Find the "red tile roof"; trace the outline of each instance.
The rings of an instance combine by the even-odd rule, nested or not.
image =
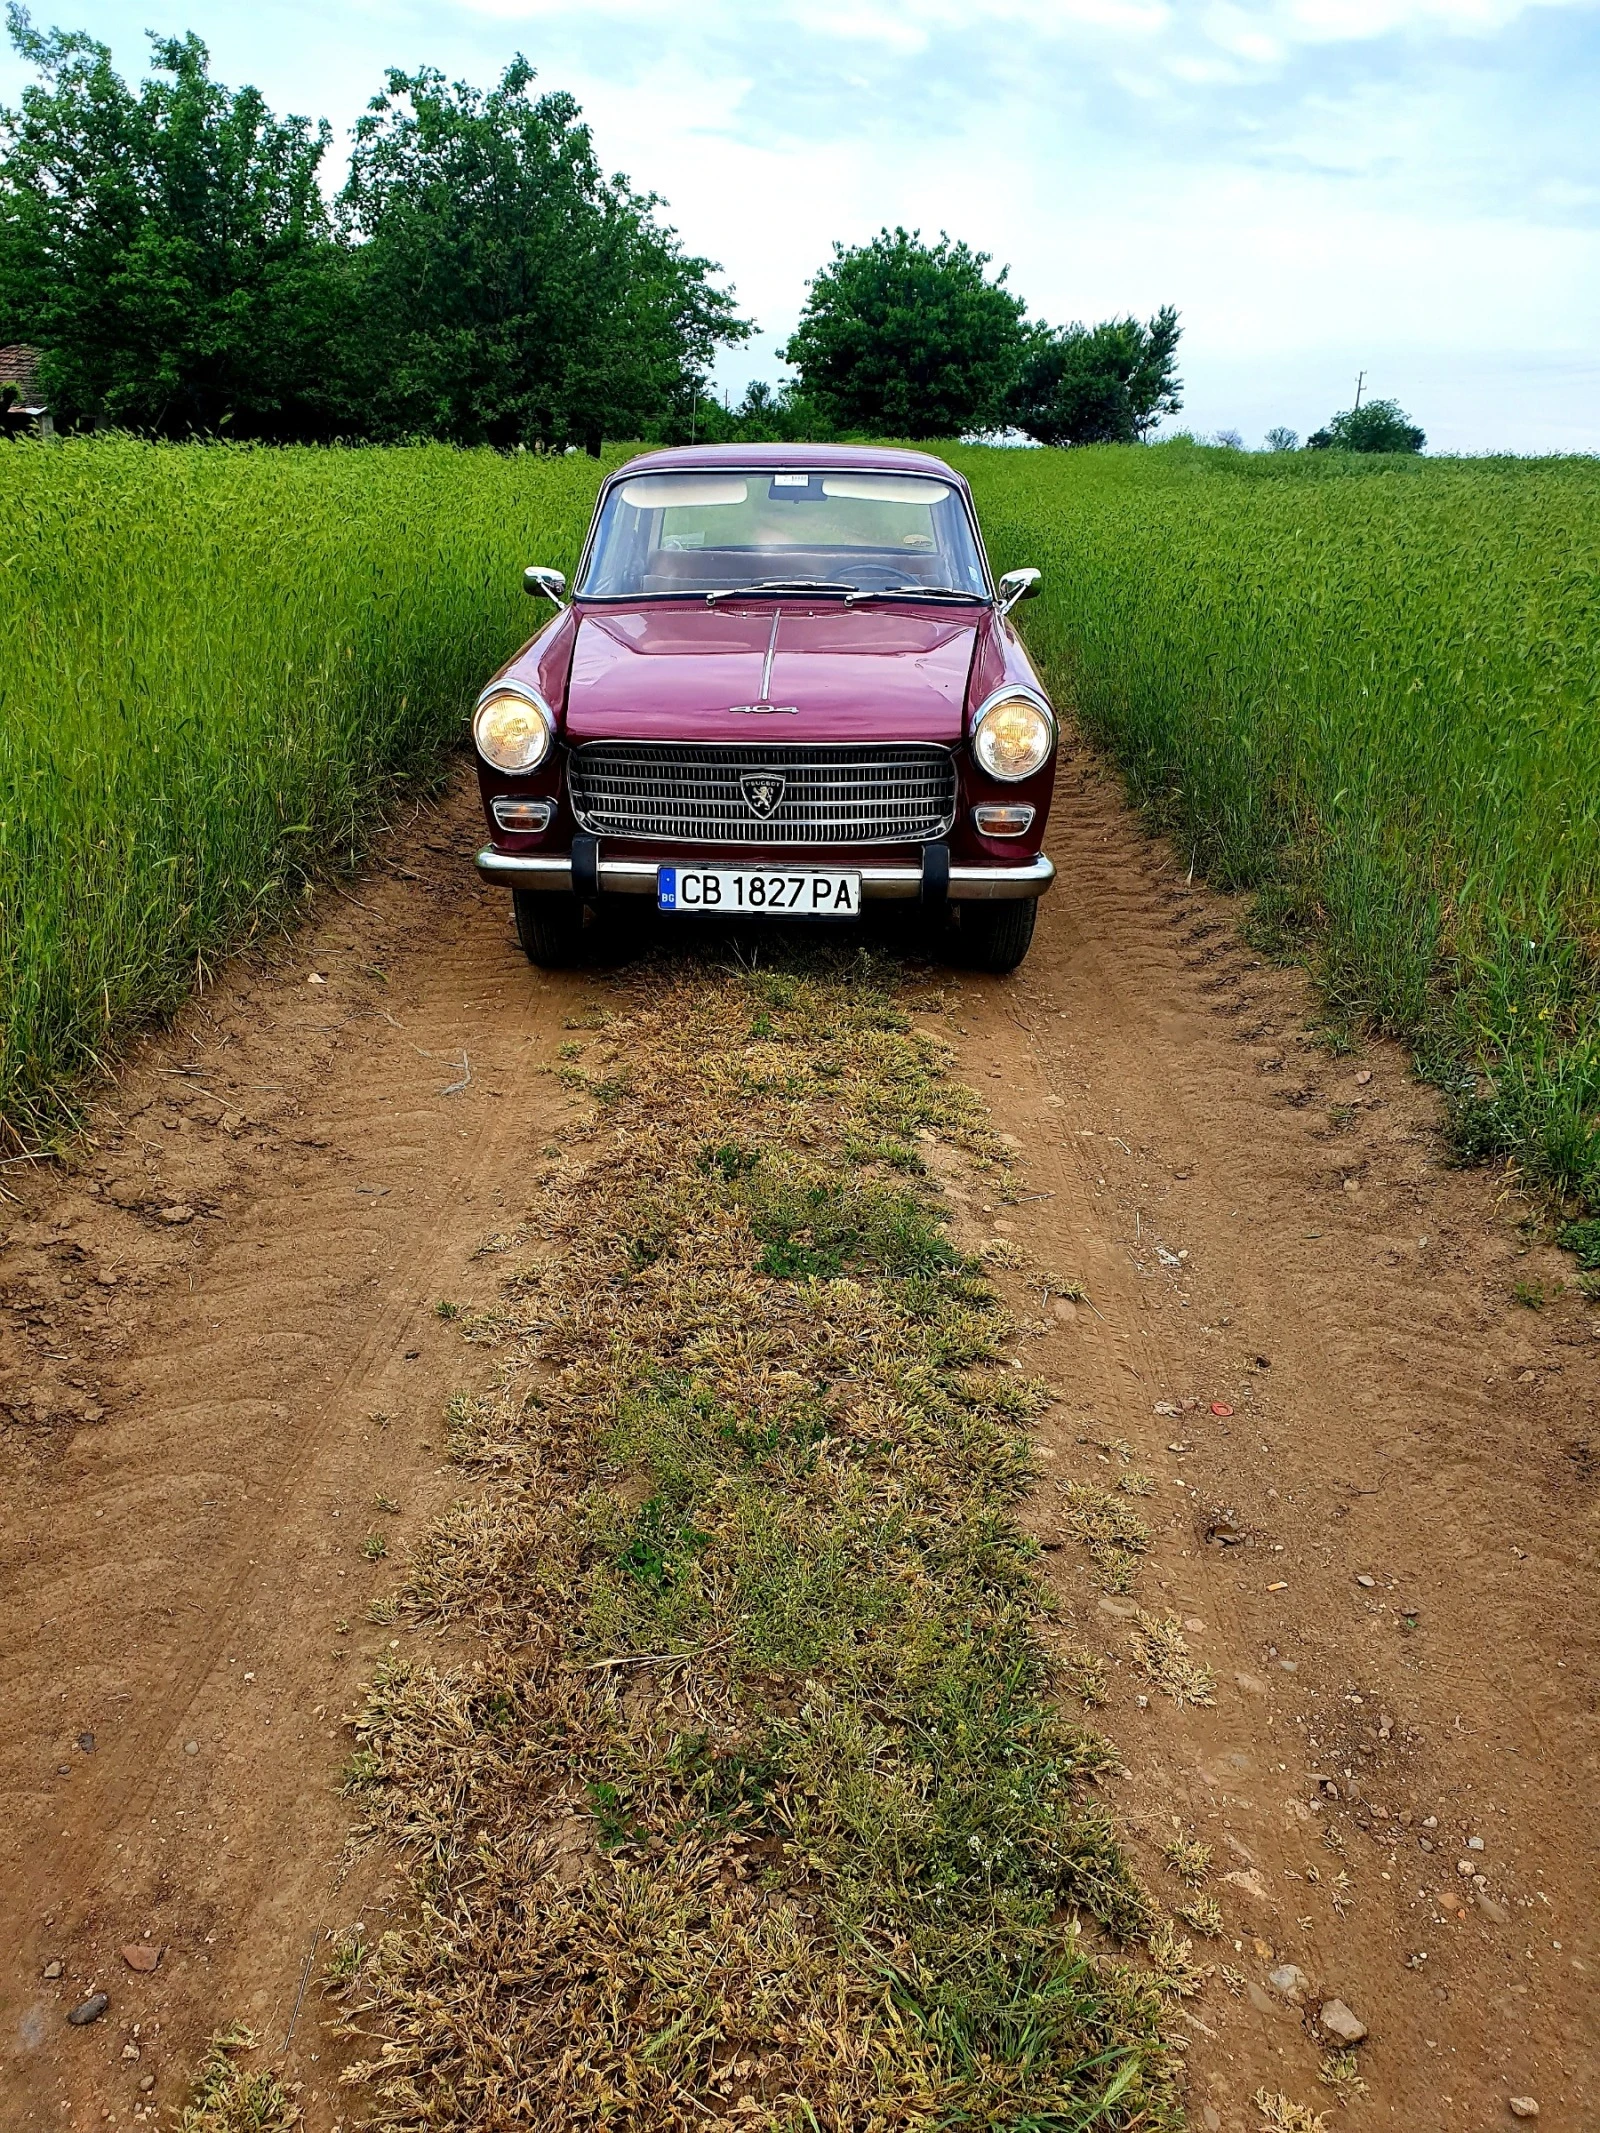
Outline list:
[[[19,389],[19,406],[30,412],[41,412],[44,404],[37,391],[36,382],[41,357],[39,350],[24,344],[0,346],[0,395],[8,385]]]

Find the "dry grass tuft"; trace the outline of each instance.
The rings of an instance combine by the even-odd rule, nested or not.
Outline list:
[[[1147,1947],[1160,1989],[1181,1998],[1191,1996],[1202,1990],[1206,1976],[1206,1969],[1191,1962],[1192,1942],[1178,1933],[1170,1920],[1163,1920],[1149,1937]]]
[[[1210,1705],[1213,1701],[1213,1677],[1209,1668],[1191,1656],[1177,1617],[1154,1617],[1142,1611],[1135,1618],[1135,1627],[1129,1638],[1136,1664],[1152,1683],[1179,1704]]]
[[[1213,1848],[1199,1839],[1188,1839],[1178,1832],[1163,1847],[1162,1858],[1168,1869],[1194,1888],[1199,1888],[1211,1871],[1213,1860]]]
[[[1092,1786],[1114,1757],[1053,1703],[1043,1593],[1013,1511],[1034,1484],[1027,1425],[1044,1396],[1003,1365],[1008,1325],[979,1264],[955,1251],[916,1146],[936,1134],[991,1166],[1004,1159],[970,1093],[953,1086],[869,965],[817,959],[793,971],[648,970],[612,987],[618,1061],[591,1132],[552,1157],[524,1233],[533,1253],[508,1282],[498,1389],[451,1407],[451,1451],[482,1488],[439,1521],[419,1550],[402,1604],[413,1616],[475,1632],[478,1658],[453,1671],[395,1662],[372,1683],[348,1777],[368,1831],[404,1845],[415,1866],[417,1922],[367,1951],[350,2025],[368,2053],[350,2072],[375,2127],[426,2128],[999,2125],[1178,2126],[1176,2061],[1160,2027],[1170,1980],[1082,1952],[1078,1913],[1129,1943],[1150,1934],[1155,1913],[1122,1859]]]
[[[1106,1700],[1109,1670],[1107,1659],[1085,1649],[1073,1649],[1061,1655],[1056,1665],[1061,1685],[1087,1709],[1102,1706]]]
[[[1149,1546],[1150,1530],[1123,1496],[1077,1482],[1061,1484],[1067,1507],[1066,1522],[1073,1535],[1086,1547],[1108,1591],[1124,1594],[1131,1589],[1139,1558]]]
[[[1322,2061],[1318,2075],[1319,2082],[1331,2089],[1341,2107],[1347,2108],[1366,2093],[1367,2085],[1360,2074],[1357,2055],[1352,2049],[1327,2054]]]
[[[367,1945],[362,1928],[351,1927],[341,1931],[335,1936],[324,1966],[321,1983],[325,1992],[339,1994],[347,1991],[366,1958]]]
[[[1176,1911],[1176,1916],[1205,1938],[1220,1938],[1224,1931],[1223,1915],[1216,1900],[1208,1895],[1199,1895]]]
[[[214,2037],[197,2072],[195,2093],[179,2116],[179,2133],[292,2133],[304,2123],[299,2107],[270,2071],[249,2072],[239,2064],[239,2054],[257,2050],[258,2040],[248,2028],[237,2023]]]
[[[1328,2133],[1326,2118],[1320,2114],[1294,2103],[1283,2094],[1269,2092],[1264,2086],[1255,2093],[1254,2102],[1262,2117],[1265,2133]]]

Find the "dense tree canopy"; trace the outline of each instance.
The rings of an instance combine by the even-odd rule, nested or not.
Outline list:
[[[115,73],[107,47],[81,33],[37,32],[20,5],[7,9],[11,40],[41,76],[23,91],[21,111],[0,114],[0,341],[26,341],[43,350],[40,386],[64,419],[175,432],[233,424],[241,430],[290,435],[321,427],[329,415],[323,351],[338,332],[344,290],[316,174],[331,136],[303,119],[276,120],[252,88],[233,93],[209,79],[206,47],[195,37],[153,40],[157,78],[133,94]]]
[[[1333,449],[1369,453],[1420,453],[1426,442],[1426,435],[1393,400],[1380,399],[1335,415],[1325,427],[1308,438],[1307,449]]]
[[[1176,353],[1181,331],[1176,310],[1168,305],[1145,324],[1131,317],[1088,327],[1077,323],[1055,330],[1041,325],[1032,329],[1022,356],[1010,404],[1013,422],[1040,442],[1051,446],[1139,442],[1163,416],[1181,408],[1181,383],[1176,373]]]
[[[394,74],[361,122],[341,208],[368,330],[360,371],[370,421],[379,434],[429,433],[468,442],[557,444],[639,433],[651,419],[694,398],[717,343],[738,340],[750,331],[712,280],[712,263],[685,254],[674,233],[656,220],[657,199],[603,174],[576,103],[566,94],[529,95],[534,71],[519,58],[487,95],[434,73]]]
[[[640,432],[698,398],[715,346],[748,333],[708,261],[688,255],[657,215],[658,199],[602,172],[577,105],[566,95],[531,96],[532,70],[519,58],[487,94],[427,71],[394,74],[361,122],[336,219],[327,214],[317,176],[331,138],[327,125],[274,117],[256,91],[215,84],[200,39],[153,39],[154,78],[132,92],[115,72],[108,47],[81,33],[38,32],[15,0],[7,18],[12,42],[39,72],[17,111],[0,113],[0,339],[42,349],[41,385],[63,423],[114,423],[165,435],[217,430],[274,437],[434,435],[465,443],[560,445]]]
[[[924,244],[919,233],[896,228],[855,249],[836,244],[832,261],[812,281],[800,322],[781,355],[799,371],[801,393],[825,421],[841,429],[912,438],[948,437],[1001,423],[1024,344],[1024,303],[1004,287],[1005,270],[991,280],[984,274],[990,258],[942,235],[937,245]]]

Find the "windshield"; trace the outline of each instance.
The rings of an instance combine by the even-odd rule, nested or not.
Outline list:
[[[960,597],[988,598],[982,562],[962,497],[953,484],[933,477],[872,472],[648,473],[617,483],[606,496],[579,596],[599,599],[738,591],[761,585],[875,595],[953,593]]]

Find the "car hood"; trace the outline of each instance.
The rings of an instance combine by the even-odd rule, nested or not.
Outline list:
[[[959,742],[980,610],[928,612],[890,604],[844,609],[838,602],[812,605],[764,599],[745,603],[585,610],[579,618],[568,686],[565,727],[571,743],[607,738],[783,743],[860,739]],[[740,710],[766,702],[771,711]]]

